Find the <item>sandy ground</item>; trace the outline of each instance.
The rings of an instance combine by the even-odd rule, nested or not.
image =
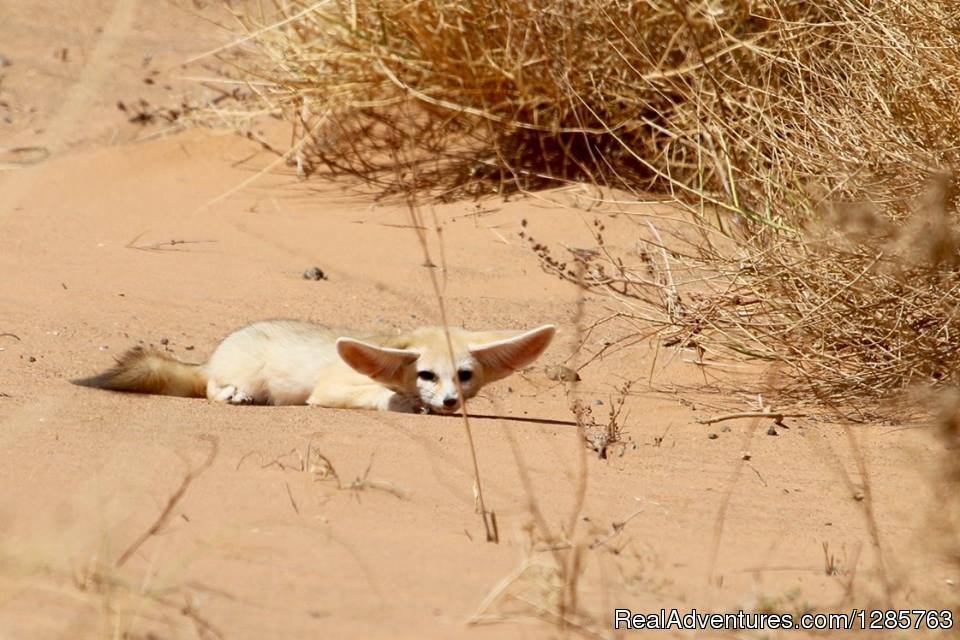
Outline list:
[[[365,332],[400,330],[437,320],[437,306],[406,210],[343,189],[272,174],[236,191],[267,160],[236,135],[197,129],[172,135],[129,123],[115,104],[210,96],[181,77],[204,72],[178,63],[229,39],[213,22],[223,17],[201,3],[39,0],[0,6],[0,53],[10,62],[0,72],[0,456],[0,639],[27,638],[560,637],[555,615],[552,561],[570,558],[567,542],[581,544],[580,605],[608,636],[613,609],[828,611],[865,607],[941,608],[955,603],[955,568],[942,561],[929,530],[934,462],[943,450],[929,430],[875,424],[850,428],[797,418],[771,437],[765,424],[742,420],[706,428],[695,420],[712,412],[716,398],[656,391],[648,384],[697,383],[700,371],[643,343],[585,367],[580,391],[602,418],[622,380],[638,378],[624,410],[626,444],[605,461],[590,453],[585,500],[576,513],[580,448],[563,389],[542,368],[567,362],[574,333],[576,290],[543,272],[518,233],[522,219],[541,241],[579,245],[595,215],[573,205],[588,192],[574,189],[512,202],[459,203],[437,208],[447,265],[445,295],[452,321],[470,328],[522,328],[557,322],[562,334],[536,368],[492,386],[471,405],[472,423],[487,504],[497,515],[500,544],[485,543],[464,427],[458,418],[319,409],[216,406],[205,401],[115,394],[71,386],[67,380],[98,371],[137,340],[162,345],[182,359],[200,361],[231,329],[264,317],[298,317]],[[121,564],[118,558],[155,524],[190,469],[200,466],[216,440],[216,456],[188,487],[160,527]],[[657,211],[637,206],[616,217],[604,216],[608,237],[629,246],[639,217]],[[342,483],[316,477],[319,453],[333,464]],[[321,266],[329,280],[305,281],[302,271]],[[589,299],[588,317],[608,314],[604,301]],[[617,333],[612,328],[590,336],[592,350]],[[467,623],[495,593],[482,626]],[[868,476],[861,474],[849,438],[857,441]],[[551,534],[534,524],[533,503]],[[748,399],[729,399],[727,406],[747,408]]]

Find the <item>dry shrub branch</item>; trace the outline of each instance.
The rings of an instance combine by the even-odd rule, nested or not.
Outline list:
[[[356,175],[390,193],[427,189],[440,198],[510,192],[583,181],[632,193],[661,192],[688,209],[700,232],[673,238],[682,249],[647,236],[635,255],[595,254],[559,258],[557,264],[586,260],[596,288],[615,296],[632,319],[653,320],[673,341],[719,357],[753,358],[784,363],[793,374],[786,385],[793,394],[831,400],[885,396],[919,380],[954,378],[957,292],[956,196],[952,183],[936,176],[957,165],[960,146],[960,6],[924,0],[713,0],[682,2],[670,0],[378,0],[283,1],[266,14],[236,13],[245,30],[240,64],[259,95],[296,125],[296,136],[304,142],[293,159],[302,171]],[[396,148],[404,148],[404,166],[396,167]]]

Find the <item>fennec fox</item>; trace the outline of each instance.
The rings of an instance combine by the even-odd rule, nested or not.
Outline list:
[[[111,390],[202,398],[235,404],[310,405],[338,408],[359,408],[413,412],[428,411],[445,414],[457,411],[461,406],[455,379],[459,380],[465,399],[475,396],[484,385],[505,377],[533,362],[547,348],[556,330],[552,324],[524,332],[507,331],[473,332],[450,328],[454,356],[452,368],[443,328],[420,328],[406,335],[372,337],[361,340],[342,336],[318,324],[291,320],[269,320],[252,324],[227,335],[204,365],[183,363],[159,351],[134,348],[119,358],[115,367],[99,375],[73,382],[81,385]]]

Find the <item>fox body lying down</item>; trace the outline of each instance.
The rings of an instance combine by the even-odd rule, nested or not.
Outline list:
[[[359,408],[413,412],[423,410],[448,414],[461,408],[457,381],[465,399],[475,396],[483,386],[532,363],[548,347],[556,328],[550,324],[525,332],[498,331],[470,332],[454,328],[448,329],[453,350],[452,364],[443,328],[420,328],[406,335],[369,337],[361,340],[341,336],[320,325],[292,320],[269,320],[252,324],[227,335],[204,365],[183,363],[160,351],[134,348],[122,356],[115,367],[99,375],[73,382],[85,386],[122,391],[202,398],[235,404],[310,405],[339,408]]]

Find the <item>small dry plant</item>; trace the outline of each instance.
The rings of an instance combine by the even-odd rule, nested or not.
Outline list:
[[[195,638],[199,640],[222,640],[226,637],[214,623],[205,616],[200,604],[208,595],[208,590],[198,584],[172,586],[151,583],[149,573],[145,579],[130,579],[123,576],[113,567],[94,556],[89,563],[76,568],[72,576],[72,584],[81,599],[99,604],[103,617],[104,637],[119,640],[163,637],[157,634],[173,633],[174,637]]]
[[[339,491],[350,491],[357,495],[364,491],[380,491],[401,499],[409,498],[410,491],[390,481],[372,478],[373,454],[363,473],[348,482],[343,479],[330,459],[313,445],[313,441],[308,441],[304,448],[296,447],[267,461],[263,460],[259,452],[253,451],[247,453],[238,460],[237,470],[252,456],[257,455],[260,469],[278,468],[282,471],[292,471],[310,474],[314,482],[331,484]],[[300,514],[300,508],[288,483],[286,486],[288,497],[295,512]]]
[[[600,593],[584,584],[599,579],[602,588],[606,588],[603,565],[611,564],[625,581],[635,581],[636,577],[622,576],[623,569],[616,559],[628,543],[621,537],[629,522],[642,512],[637,511],[622,520],[611,523],[609,528],[558,535],[538,524],[539,508],[531,509],[535,519],[525,530],[529,538],[528,552],[523,561],[491,590],[468,622],[472,625],[494,624],[532,619],[541,620],[559,628],[564,632],[591,638],[611,638],[607,616],[606,591]]]
[[[617,391],[617,398],[609,398],[609,410],[605,421],[599,422],[594,415],[592,406],[580,398],[573,399],[570,408],[579,429],[583,434],[585,444],[588,449],[598,454],[600,459],[607,459],[609,455],[615,451],[622,456],[626,449],[623,431],[625,416],[621,417],[626,401],[633,383],[629,381],[623,384]]]

